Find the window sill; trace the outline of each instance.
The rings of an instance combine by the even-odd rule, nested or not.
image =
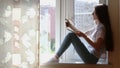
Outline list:
[[[45,64],[40,66],[40,68],[112,68],[113,66],[114,65],[108,64],[68,64],[64,63],[66,64],[62,63],[58,63],[60,64]]]

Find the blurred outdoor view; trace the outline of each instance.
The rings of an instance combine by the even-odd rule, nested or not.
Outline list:
[[[43,63],[49,60],[54,53],[55,51],[55,12],[56,4],[56,0],[40,0],[40,63]]]
[[[92,18],[92,13],[94,10],[94,6],[99,3],[99,0],[75,0],[74,3],[74,12],[75,18],[74,16],[75,20],[75,25],[76,27],[84,32],[88,30],[89,29],[94,26],[93,17]]]

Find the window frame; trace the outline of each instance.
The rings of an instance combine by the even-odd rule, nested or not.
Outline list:
[[[67,64],[63,63],[59,63],[57,64],[46,64],[41,66],[41,68],[64,68],[68,67],[73,68],[91,68],[89,67],[96,68],[113,68],[113,64],[91,64],[93,65],[87,64]],[[57,13],[61,13],[56,17],[60,19],[57,19],[56,23],[57,21],[57,25],[58,24],[62,26],[62,24],[60,24],[63,20],[64,19],[66,18],[61,16],[65,16],[63,15],[59,15],[62,13],[60,12],[65,12],[60,10],[62,9],[59,9],[62,7],[60,5],[62,4],[60,3],[64,4],[60,1],[64,1],[62,0],[58,0],[57,4],[58,2],[59,4],[58,3],[59,7],[58,5],[59,8],[57,10],[58,12]],[[60,42],[61,38],[62,40],[63,34],[61,34],[61,32],[59,32],[60,31],[61,31],[61,29],[62,27],[57,26],[58,31],[59,29],[58,33],[57,32],[56,38],[57,36],[59,40],[57,40],[57,44],[60,44],[61,40]],[[65,8],[61,8],[63,9],[65,9]],[[63,27],[65,27],[64,25]],[[110,53],[109,55],[111,55]],[[66,0],[66,1],[67,1],[68,0]],[[62,5],[62,6],[63,6],[64,5]],[[65,33],[65,32],[64,31],[64,33]]]
[[[72,18],[76,15],[74,15],[74,11],[70,11],[73,10],[74,10],[74,6],[71,5],[74,5],[74,0],[63,0],[59,2],[61,4],[59,6],[61,7],[60,12],[61,13],[60,20],[61,21],[60,26],[60,36],[59,40],[60,38],[59,46],[61,42],[62,43],[63,40],[65,36],[69,31],[66,30],[66,27],[64,23],[64,19],[67,18]],[[70,60],[67,58],[66,59],[66,55],[68,55],[67,51],[68,53],[70,48],[71,50],[72,48],[72,46],[70,46],[68,50],[64,52],[65,53],[61,56],[60,60],[62,60],[63,64],[65,61],[65,63]],[[108,3],[106,1],[108,0],[99,0],[101,4],[102,3],[106,3],[104,4]],[[58,22],[58,21],[57,20],[57,22]],[[56,38],[57,38],[57,37],[56,36]],[[64,59],[63,60],[63,58],[64,58]],[[81,62],[81,64],[82,64],[82,63]]]

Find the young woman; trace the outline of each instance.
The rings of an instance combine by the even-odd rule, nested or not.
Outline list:
[[[58,62],[59,60],[59,58],[69,46],[72,43],[75,49],[78,54],[87,65],[87,63],[90,64],[96,64],[98,61],[102,53],[106,52],[106,50],[110,51],[113,50],[113,46],[112,33],[110,23],[108,11],[108,6],[104,4],[99,5],[95,6],[94,12],[92,14],[95,21],[96,26],[92,29],[84,33],[80,31],[80,30],[76,28],[71,24],[70,23],[69,19],[68,21],[67,19],[66,26],[72,29],[74,31],[72,32],[67,34],[67,35],[61,45],[58,51],[55,55],[50,61],[51,63],[54,62]],[[84,43],[84,41],[83,43],[79,37],[83,37],[89,44],[89,46],[93,47],[92,48],[91,50],[87,48],[86,47]]]

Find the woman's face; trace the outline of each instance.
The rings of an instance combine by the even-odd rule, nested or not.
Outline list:
[[[93,15],[93,19],[96,20],[98,19],[97,14],[96,16],[95,9],[92,14]]]

